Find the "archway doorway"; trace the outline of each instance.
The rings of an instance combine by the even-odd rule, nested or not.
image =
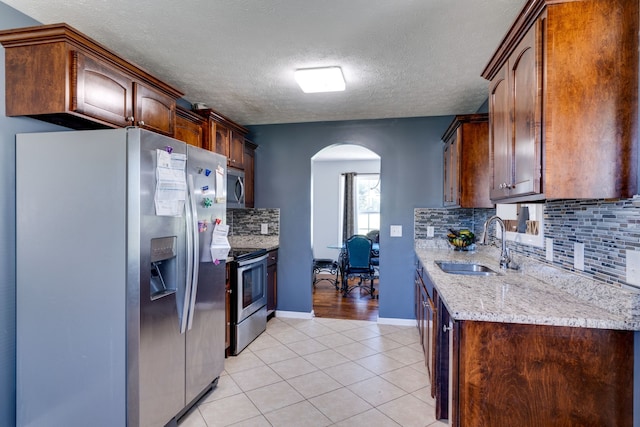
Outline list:
[[[321,150],[311,158],[311,240],[314,259],[323,259],[338,260],[343,233],[344,174],[352,172],[356,174],[356,188],[361,188],[355,207],[353,234],[365,234],[369,231],[380,228],[379,198],[381,182],[381,157],[374,152],[362,146],[354,144],[335,144]],[[314,314],[318,317],[340,318],[366,320],[378,320],[378,300],[356,289],[344,297],[331,281],[318,281],[312,292]],[[363,193],[377,193],[378,203],[366,203]]]

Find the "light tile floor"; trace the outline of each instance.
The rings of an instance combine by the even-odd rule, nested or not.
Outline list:
[[[267,325],[267,331],[250,344],[240,355],[225,359],[225,369],[216,388],[180,423],[180,427],[247,426],[317,427],[328,426],[352,427],[357,426],[375,427],[382,426],[424,426],[442,427],[448,424],[434,419],[435,410],[417,329],[410,326],[379,325],[375,322],[318,318],[308,320],[285,318],[272,318]]]

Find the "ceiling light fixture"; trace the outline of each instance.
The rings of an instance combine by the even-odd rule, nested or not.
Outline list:
[[[299,69],[295,71],[295,78],[302,90],[306,93],[331,92],[338,91],[344,91],[346,86],[344,78],[340,67],[324,67],[320,68]]]

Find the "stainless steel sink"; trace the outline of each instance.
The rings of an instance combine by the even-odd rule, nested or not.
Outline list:
[[[481,276],[498,275],[499,273],[486,266],[480,264],[474,263],[461,263],[442,261],[435,261],[436,265],[438,265],[444,272],[452,274],[469,275],[477,275]]]

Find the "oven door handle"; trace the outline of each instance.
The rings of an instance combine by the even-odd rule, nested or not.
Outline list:
[[[261,256],[260,257],[252,258],[244,260],[236,261],[238,263],[238,267],[242,267],[251,264],[259,263],[267,259],[269,254],[265,254]]]

